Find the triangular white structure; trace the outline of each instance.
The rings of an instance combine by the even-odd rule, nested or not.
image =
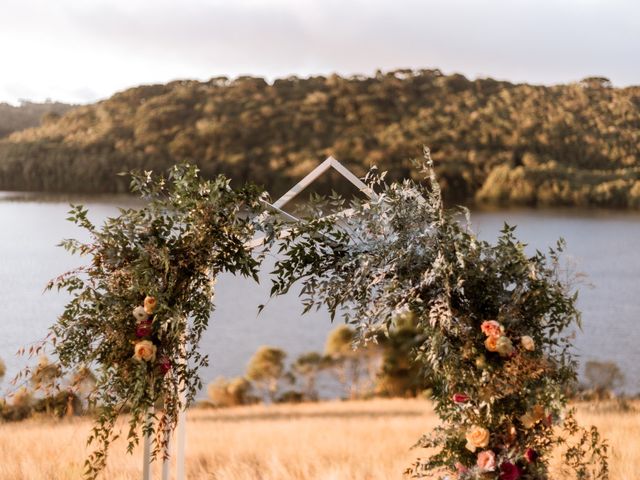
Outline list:
[[[276,201],[272,206],[279,210],[286,204],[294,198],[321,175],[330,168],[333,168],[341,174],[362,192],[373,200],[377,199],[375,192],[332,156],[329,157],[308,174],[293,187]]]
[[[332,156],[330,156],[314,169],[275,202],[271,203],[262,200],[269,208],[277,211],[291,220],[296,221],[301,220],[282,209],[288,203],[325,172],[331,168],[337,171],[351,183],[369,198],[374,201],[378,199],[378,195],[355,175]],[[261,237],[252,240],[246,243],[247,248],[255,248],[263,244],[265,237]],[[351,208],[331,215],[337,217],[350,214]],[[289,231],[285,229],[282,234],[286,235]]]

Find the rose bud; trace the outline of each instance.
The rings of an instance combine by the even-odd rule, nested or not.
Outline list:
[[[469,401],[469,397],[465,394],[461,393],[455,393],[452,398],[453,402],[456,403],[465,403]]]
[[[143,321],[138,324],[136,328],[136,336],[139,338],[147,337],[147,336],[151,335],[152,331],[152,323],[149,321]]]
[[[168,373],[171,370],[172,366],[169,358],[165,356],[161,357],[158,364],[161,372],[164,374]]]
[[[529,448],[524,452],[524,457],[528,463],[532,463],[536,461],[539,457],[538,453],[534,450],[530,448]]]

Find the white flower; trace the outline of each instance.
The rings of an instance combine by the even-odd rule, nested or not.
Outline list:
[[[145,310],[143,306],[139,306],[135,308],[134,309],[132,313],[138,323],[148,320],[149,316]]]

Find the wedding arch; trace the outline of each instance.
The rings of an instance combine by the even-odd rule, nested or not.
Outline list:
[[[184,412],[202,386],[197,370],[208,363],[197,347],[214,306],[212,298],[217,274],[226,271],[256,278],[264,253],[274,247],[281,253],[274,270],[272,295],[285,294],[298,283],[305,310],[323,306],[357,328],[359,340],[364,342],[409,320],[422,331],[424,340],[414,353],[433,389],[433,403],[443,425],[421,439],[417,446],[434,448],[436,453],[406,470],[408,475],[419,477],[436,474],[440,478],[514,480],[549,480],[550,453],[555,447],[566,446],[565,463],[578,479],[607,479],[607,447],[595,429],[581,429],[567,406],[567,388],[577,377],[567,328],[580,323],[574,294],[559,276],[561,246],[529,257],[507,225],[495,245],[480,240],[470,231],[468,210],[445,210],[428,150],[420,167],[426,182],[388,182],[374,169],[361,181],[331,156],[275,203],[251,185],[235,191],[223,176],[209,181],[199,178],[196,167],[185,165],[172,168],[166,178],[147,172],[133,174],[131,188],[148,202],[140,209],[125,209],[98,228],[91,223],[83,206],[73,207],[70,219],[89,232],[90,241],[64,240],[65,249],[92,257],[89,265],[56,278],[48,287],[66,290],[73,296],[47,338],[63,370],[90,366],[98,369],[98,380],[91,397],[100,412],[89,440],[97,446],[86,462],[86,478],[96,478],[105,466],[107,451],[116,434],[116,419],[125,411],[130,419],[127,434],[129,452],[144,438],[143,480],[150,479],[150,459],[163,459],[162,479],[168,478],[169,442],[177,426],[177,479],[184,478]],[[338,196],[312,203],[303,219],[284,212],[283,206],[329,168],[335,169],[367,196],[348,203]]]

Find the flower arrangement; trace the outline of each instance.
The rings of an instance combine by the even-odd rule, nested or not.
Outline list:
[[[561,279],[560,243],[546,255],[540,252],[527,256],[524,245],[514,237],[514,227],[505,226],[495,245],[478,239],[469,228],[469,213],[464,209],[448,211],[443,208],[440,191],[428,152],[422,167],[427,180],[426,186],[409,181],[388,184],[374,170],[367,178],[369,185],[378,190],[377,200],[352,201],[350,213],[338,222],[326,217],[327,205],[333,210],[345,208],[344,200],[333,198],[312,208],[307,223],[295,225],[281,250],[285,256],[276,264],[273,294],[286,293],[294,282],[302,282],[302,297],[306,310],[322,305],[356,327],[362,342],[392,328],[395,318],[410,313],[425,340],[413,353],[425,372],[425,383],[432,386],[435,409],[443,423],[421,439],[416,446],[433,449],[433,455],[416,463],[406,473],[414,477],[468,480],[549,480],[551,453],[557,447],[564,449],[565,478],[594,479],[608,478],[607,447],[595,429],[585,430],[578,426],[567,406],[567,392],[576,379],[576,363],[571,354],[570,328],[581,324],[575,304],[577,296]]]
[[[212,312],[215,278],[222,270],[256,278],[261,257],[244,246],[260,226],[252,219],[262,210],[258,191],[251,186],[235,192],[223,176],[209,181],[200,178],[195,167],[185,165],[172,168],[166,178],[153,176],[150,172],[132,175],[132,190],[142,196],[145,205],[138,209],[125,209],[98,228],[89,221],[87,210],[80,206],[73,207],[70,219],[88,232],[91,241],[65,240],[62,244],[67,250],[92,258],[88,265],[58,277],[47,287],[66,290],[72,297],[51,331],[47,341],[62,368],[70,371],[87,366],[97,370],[97,382],[90,398],[100,412],[89,441],[97,446],[86,462],[86,478],[95,478],[104,467],[109,446],[115,435],[116,418],[125,411],[129,416],[127,437],[129,452],[138,443],[140,430],[154,438],[153,456],[165,455],[169,435],[176,423],[179,411],[185,408],[201,387],[197,369],[207,364],[207,358],[198,352],[198,343]]]

